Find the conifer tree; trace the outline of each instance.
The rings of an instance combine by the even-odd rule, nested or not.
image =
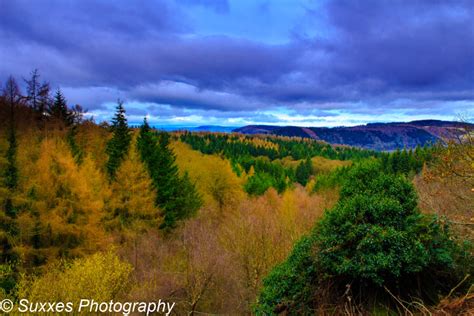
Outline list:
[[[6,186],[10,189],[15,189],[18,183],[18,171],[16,161],[17,144],[15,128],[11,125],[8,130],[8,148],[6,153],[7,163],[5,174],[5,182]]]
[[[410,171],[410,163],[409,159],[410,159],[408,152],[405,148],[401,153],[399,159],[399,170],[397,170],[401,173],[406,174]]]
[[[128,152],[130,144],[131,138],[123,105],[123,102],[119,100],[117,106],[115,115],[112,121],[112,129],[113,135],[107,144],[106,151],[109,157],[106,167],[108,175],[112,180],[115,176],[115,174],[122,161]]]
[[[62,122],[67,126],[71,125],[70,124],[69,113],[66,100],[59,87],[57,91],[54,98],[54,102],[50,105],[49,110],[49,114],[54,118]]]
[[[15,124],[15,111],[22,98],[17,84],[13,77],[10,77],[7,81],[5,89],[3,91],[3,98],[9,106],[9,118],[7,130],[7,136],[8,146],[6,154],[6,160],[7,162],[5,170],[0,171],[4,177],[4,184],[8,190],[7,198],[5,198],[3,207],[6,217],[2,217],[2,227],[0,227],[0,246],[1,252],[0,259],[2,263],[7,260],[15,260],[17,254],[15,253],[14,246],[11,241],[11,237],[17,234],[17,224],[14,218],[17,216],[17,210],[13,202],[12,198],[18,185],[18,170],[16,157],[17,153],[16,127]]]
[[[312,163],[310,158],[309,157],[304,161],[300,162],[300,163],[296,169],[296,178],[297,182],[304,186],[306,186],[307,183],[312,172]]]
[[[15,126],[15,109],[18,102],[20,101],[21,97],[18,86],[15,80],[11,76],[8,80],[3,94],[9,105],[10,111],[10,115],[9,124],[7,132],[8,148],[6,153],[7,165],[5,171],[5,185],[10,189],[15,189],[17,185],[18,181],[18,171],[16,161],[17,144]]]
[[[67,134],[66,139],[73,156],[75,161],[77,164],[81,164],[83,160],[84,153],[81,148],[77,143],[76,140],[77,128],[78,127],[74,126],[69,129],[69,130]]]
[[[191,216],[198,210],[202,203],[201,198],[194,185],[190,180],[187,174],[182,177],[179,176],[178,169],[175,162],[176,158],[169,146],[169,135],[166,133],[161,133],[157,135],[151,131],[150,127],[145,119],[140,131],[137,141],[137,147],[140,153],[141,158],[145,163],[155,188],[157,192],[156,203],[162,211],[163,219],[160,229],[170,229],[175,227],[178,221]]]

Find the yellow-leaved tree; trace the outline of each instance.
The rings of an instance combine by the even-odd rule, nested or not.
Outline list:
[[[132,145],[126,158],[117,171],[115,179],[111,182],[111,195],[107,205],[107,214],[105,220],[105,224],[107,229],[115,231],[126,230],[129,232],[137,232],[150,227],[159,227],[161,220],[159,209],[155,204],[156,194],[151,180],[144,165],[141,161],[136,148],[136,142],[132,141]]]
[[[62,138],[52,137],[41,140],[39,146],[38,156],[29,161],[29,167],[21,168],[23,179],[24,195],[27,199],[27,211],[20,213],[18,220],[21,236],[22,245],[19,252],[24,261],[36,265],[40,265],[52,258],[70,256],[74,257],[97,250],[107,239],[100,223],[103,216],[104,198],[107,194],[107,187],[103,177],[90,157],[86,156],[82,164],[78,167],[69,149]]]
[[[38,277],[30,277],[23,276],[18,285],[18,297],[26,298],[33,302],[44,302],[48,301],[65,302],[72,302],[76,305],[80,300],[85,298],[103,302],[121,298],[127,293],[130,285],[130,280],[129,276],[132,271],[132,267],[129,263],[122,261],[113,250],[104,253],[99,252],[89,256],[75,260],[69,263],[62,263],[48,269],[46,273]]]
[[[198,184],[197,188],[199,192],[203,197],[205,206],[215,208],[221,212],[224,208],[231,209],[235,208],[244,198],[245,194],[242,188],[243,180],[236,175],[233,171],[229,161],[215,155],[206,155],[191,149],[188,145],[181,142],[172,142],[173,149],[177,157],[176,162],[181,172],[187,171],[192,181]]]

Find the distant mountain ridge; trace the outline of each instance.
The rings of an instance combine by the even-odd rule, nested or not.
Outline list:
[[[158,130],[171,131],[181,131],[202,132],[215,132],[230,133],[235,129],[238,127],[234,126],[229,126],[209,125],[205,125],[194,127],[196,126],[168,126],[152,125],[152,127],[158,129]]]
[[[209,125],[202,125],[204,126],[200,126],[190,129],[193,131],[212,132],[220,132],[229,133],[236,129],[236,126],[229,126]]]
[[[286,126],[260,125],[250,125],[238,128],[232,131],[245,134],[268,134],[282,136],[310,138],[327,142],[336,145],[346,145],[381,151],[389,151],[406,148],[413,148],[429,144],[433,144],[444,138],[453,138],[463,133],[462,128],[468,125],[473,128],[474,125],[469,123],[434,120],[418,120],[420,121],[384,123],[371,123],[363,125],[348,127],[308,127]]]

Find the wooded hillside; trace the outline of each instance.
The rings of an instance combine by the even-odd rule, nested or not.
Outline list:
[[[211,133],[167,133],[154,130],[145,119],[140,129],[128,127],[125,105],[119,100],[113,121],[99,124],[85,118],[81,107],[68,105],[66,96],[59,90],[52,96],[47,83],[39,83],[34,72],[26,92],[21,92],[13,77],[5,83],[0,101],[0,248],[0,293],[2,297],[77,301],[84,296],[104,300],[134,299],[142,301],[163,298],[177,303],[174,312],[178,315],[197,312],[219,314],[368,314],[385,311],[418,313],[443,310],[455,314],[469,311],[474,305],[472,229],[474,214],[473,146],[470,133],[460,142],[451,141],[442,145],[383,153],[348,147],[334,147],[322,142],[304,138]]]

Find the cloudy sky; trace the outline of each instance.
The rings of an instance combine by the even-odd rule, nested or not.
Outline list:
[[[431,118],[438,119],[474,118],[474,1],[401,0],[333,0],[139,0],[131,1],[109,0],[0,0],[0,81],[11,74],[17,78],[27,78],[32,69],[39,69],[41,78],[62,89],[70,104],[82,104],[98,121],[110,118],[117,98],[124,99],[130,122],[140,122],[145,115],[154,124],[190,126],[208,124],[237,126],[256,123],[269,124],[315,126],[351,125],[377,121],[396,121]]]

